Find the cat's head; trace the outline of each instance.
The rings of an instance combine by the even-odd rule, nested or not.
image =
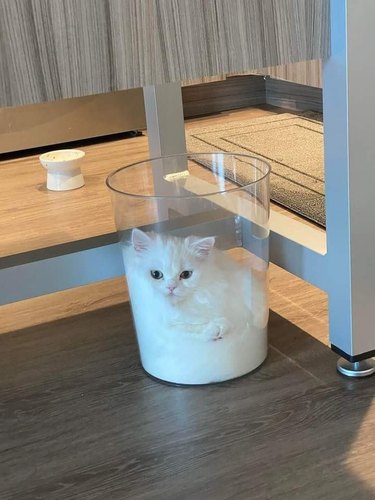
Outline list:
[[[137,262],[138,268],[156,291],[164,296],[174,304],[185,299],[195,292],[200,287],[204,270],[215,243],[215,237],[202,238],[191,236],[184,238],[180,238],[169,236],[163,236],[153,233],[147,233],[135,228],[132,232],[132,245],[137,256]]]

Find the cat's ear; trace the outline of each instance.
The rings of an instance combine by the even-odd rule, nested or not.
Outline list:
[[[132,230],[132,244],[136,252],[139,253],[148,250],[152,242],[152,240],[149,235],[148,235],[144,232],[136,228]]]
[[[193,254],[199,257],[203,258],[208,256],[214,246],[215,242],[215,237],[198,238],[194,237],[188,237],[188,243],[189,247]]]

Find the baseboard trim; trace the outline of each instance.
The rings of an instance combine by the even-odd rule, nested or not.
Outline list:
[[[323,111],[322,96],[323,89],[258,75],[228,77],[226,80],[182,87],[182,93],[185,118],[189,118],[258,105],[272,105],[290,110],[299,111],[311,110],[319,112]]]
[[[320,88],[299,84],[287,81],[270,78],[266,77],[266,103],[272,105],[291,110],[300,111],[310,110],[319,112],[323,112],[322,93],[322,89]]]
[[[191,118],[196,116],[205,115],[252,106],[265,104],[266,96],[265,80],[263,76],[255,75],[230,77],[224,80],[220,81],[187,86],[182,88],[182,93],[184,113],[185,118]]]

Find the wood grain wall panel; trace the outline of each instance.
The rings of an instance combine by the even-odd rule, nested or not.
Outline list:
[[[253,68],[261,68],[277,65],[284,63],[321,58],[328,55],[329,51],[329,2],[325,0],[265,0],[261,1],[237,0],[224,0],[217,3],[218,13],[218,20],[222,37],[222,50],[228,54],[228,60],[227,73],[234,73]]]
[[[187,79],[197,76],[223,74],[225,69],[220,51],[219,36],[216,15],[216,1],[210,0],[190,0],[132,1],[114,0],[109,2],[111,15],[111,26],[114,39],[119,39],[126,43],[113,45],[117,81],[124,86],[138,86],[152,83],[156,84]],[[133,60],[133,64],[128,63]]]
[[[11,106],[101,93],[174,81],[187,80],[248,70],[308,59],[324,57],[328,52],[328,0],[56,0],[1,0],[0,5],[0,69],[0,106]]]
[[[322,88],[322,64],[321,60],[314,60],[310,61],[303,61],[295,63],[291,63],[283,65],[268,67],[255,71],[256,74],[268,75],[275,78],[313,87]]]
[[[184,87],[206,83],[216,82],[225,80],[227,77],[227,75],[218,75],[214,76],[203,76],[199,78],[197,78],[186,80],[182,80],[181,82],[181,86]],[[247,72],[243,74],[250,74]],[[236,73],[235,75],[232,76],[236,76]]]

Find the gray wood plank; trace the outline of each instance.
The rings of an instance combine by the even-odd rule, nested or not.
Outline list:
[[[63,0],[1,0],[0,5],[0,106],[11,106],[101,93],[137,87],[247,70],[295,61],[325,57],[329,51],[328,34],[329,14],[327,0]]]
[[[227,72],[232,73],[249,69],[258,68],[277,65],[283,63],[314,59],[324,57],[329,53],[329,2],[325,0],[265,0],[261,1],[237,0],[230,1],[225,0],[217,2],[218,17],[221,35],[222,50],[228,54]],[[265,60],[267,64],[262,65]]]
[[[255,73],[272,76],[272,78],[284,80],[300,84],[310,86],[321,88],[323,87],[322,76],[322,60],[313,60],[311,61],[304,61],[271,67],[263,68],[255,71]]]
[[[268,78],[266,81],[266,100],[267,104],[296,111],[311,110],[323,113],[323,102],[322,89],[320,88],[304,85],[287,81],[279,80],[272,78]]]
[[[265,364],[250,376],[216,386],[180,388],[163,385],[148,378],[140,367],[128,305],[121,305],[0,336],[0,468],[1,472],[0,493],[1,500],[126,499],[296,499],[353,498],[372,499],[374,474],[372,466],[375,414],[372,405],[375,380],[349,381],[335,374],[334,364],[336,357],[329,349],[278,316],[272,314],[270,328],[270,352]],[[367,482],[358,477],[348,464],[353,457],[361,463]],[[365,442],[358,435],[360,429],[366,436]]]
[[[187,86],[182,88],[183,105],[185,118],[195,116],[213,113],[261,104],[265,104],[266,98],[265,79],[261,76],[250,75],[230,78],[221,81]]]

